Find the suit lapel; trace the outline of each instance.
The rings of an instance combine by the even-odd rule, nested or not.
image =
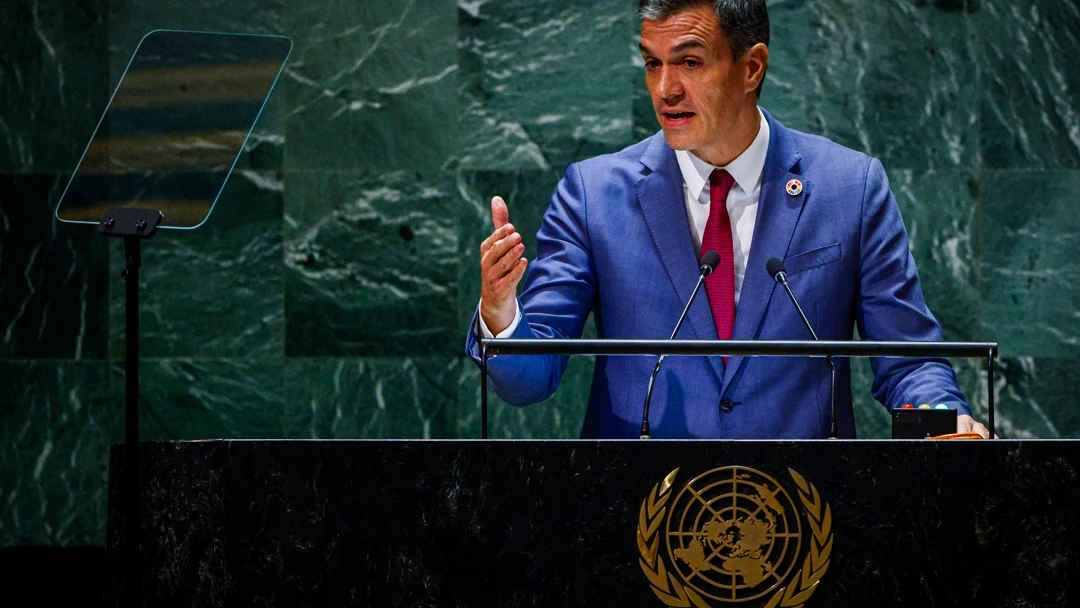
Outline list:
[[[766,261],[773,257],[784,259],[811,186],[805,178],[790,172],[801,158],[785,128],[765,113],[771,132],[769,149],[763,171],[758,210],[752,243],[737,310],[733,336],[734,340],[750,340],[756,338],[764,312],[778,287],[766,270]],[[725,394],[733,378],[746,357],[730,357],[723,378],[721,394]],[[788,195],[786,187],[791,179],[799,179],[803,185],[802,193],[795,196]]]
[[[683,180],[674,151],[666,143],[661,134],[657,134],[640,160],[651,172],[637,183],[637,198],[663,266],[681,303],[685,305],[691,295],[699,277],[697,255],[694,248],[685,206]],[[689,312],[677,338],[713,340],[718,338],[703,287]],[[708,357],[710,363],[719,380],[724,376],[723,362],[720,357]]]

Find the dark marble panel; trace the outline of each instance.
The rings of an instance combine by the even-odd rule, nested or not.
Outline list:
[[[808,131],[811,127],[807,109],[810,87],[813,82],[810,70],[815,58],[807,52],[813,35],[808,25],[812,17],[811,5],[814,0],[767,0],[770,24],[769,62],[759,104],[786,126],[802,131]]]
[[[908,168],[912,169],[975,168],[978,164],[978,124],[979,92],[977,86],[978,53],[971,41],[974,34],[963,1],[935,2],[900,0],[869,2],[854,0],[812,0],[812,19],[807,25],[815,34],[808,47],[808,94],[809,130],[882,159],[886,169]]]
[[[140,368],[140,439],[144,441],[231,438],[279,438],[283,436],[283,386],[284,358],[265,357],[254,359],[152,359],[142,361]],[[114,362],[111,369],[116,383],[123,386],[124,362]]]
[[[457,31],[454,3],[448,0],[410,0],[406,2],[356,2],[352,0],[332,0],[325,2],[289,5],[286,12],[286,26],[296,44],[286,77],[288,169],[416,169],[424,171],[438,170],[457,151],[457,59],[455,49]]]
[[[46,174],[0,175],[0,358],[93,358],[106,356],[108,277],[107,239],[97,234],[94,226],[62,223],[55,219],[54,211],[67,182],[63,176]]]
[[[223,2],[218,0],[108,0],[109,13],[109,50],[110,54],[109,93],[114,91],[141,39],[153,29],[183,30],[230,33],[284,35],[292,37],[295,46],[296,38],[285,27],[285,0],[260,0],[256,2]],[[284,158],[285,106],[284,73],[269,97],[261,115],[254,127],[237,164],[237,169],[276,170],[283,168]]]
[[[1080,59],[1080,6],[1073,0],[1038,0],[1018,3],[1007,0],[981,0],[972,21],[980,33],[976,56],[981,68],[981,137],[984,163],[991,168],[1080,168],[1080,73],[1074,67]]]
[[[983,244],[981,262],[984,285],[983,335],[1000,343],[1002,355],[1008,357],[1080,357],[1080,317],[1075,313],[1080,307],[1080,268],[1073,262],[1080,247],[1080,216],[1076,212],[1076,193],[1080,191],[1080,172],[1039,172],[987,171],[983,179],[985,186],[979,228]]]
[[[453,177],[444,173],[393,172],[377,176],[349,173],[301,172],[289,174],[286,207],[286,245],[287,353],[292,356],[364,356],[457,354],[459,345],[457,301],[459,198],[455,195]]]
[[[458,39],[464,119],[459,166],[468,169],[562,169],[571,162],[597,154],[621,149],[632,142],[631,125],[634,69],[630,60],[637,52],[636,3],[625,0],[601,0],[585,4],[562,1],[539,3],[522,0],[479,2],[458,1]]]
[[[909,239],[909,247],[915,259],[924,296],[930,309],[942,327],[944,339],[951,341],[992,341],[982,325],[983,308],[978,261],[982,252],[975,232],[980,192],[980,182],[974,173],[966,171],[928,171],[893,170],[888,172],[890,185],[905,221]]]
[[[995,381],[997,434],[1004,437],[1047,439],[1060,438],[1080,438],[1080,410],[1077,406],[1075,387],[1080,383],[1080,360],[1074,358],[1062,359],[1030,357],[1003,359],[995,368]],[[985,372],[981,380],[985,387]]]
[[[394,438],[446,438],[455,436],[453,415],[457,398],[456,389],[459,360],[452,357],[434,357],[412,358],[383,357],[366,359],[322,358],[293,358],[286,361],[284,374],[285,400],[284,423],[285,437],[301,439]]]
[[[207,222],[195,230],[160,230],[155,237],[142,243],[143,264],[140,270],[140,317],[141,355],[145,357],[222,357],[281,356],[284,351],[284,280],[282,264],[281,229],[284,189],[281,176],[266,172],[236,171],[230,176]],[[120,239],[112,239],[111,349],[112,357],[123,357],[125,334],[126,284],[120,277],[124,262],[124,246]]]
[[[106,362],[22,362],[0,361],[0,512],[0,545],[104,545],[107,502],[107,467],[109,446],[123,439],[123,401],[110,380]]]
[[[82,154],[108,100],[106,88],[108,69],[106,0],[61,0],[57,1],[6,1],[0,4],[0,82],[0,171],[29,172],[72,171]]]

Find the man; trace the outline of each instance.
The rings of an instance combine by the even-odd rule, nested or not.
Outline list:
[[[495,231],[480,245],[482,286],[479,315],[484,335],[520,338],[577,338],[591,311],[601,338],[667,339],[697,280],[701,253],[717,250],[722,259],[694,304],[678,337],[685,339],[809,339],[793,305],[765,269],[768,258],[784,259],[790,284],[821,339],[852,339],[854,327],[870,340],[941,340],[940,328],[925,304],[900,214],[879,161],[824,139],[789,130],[756,105],[768,64],[768,17],[764,0],[641,0],[641,50],[646,66],[646,81],[662,132],[621,152],[571,164],[560,183],[538,233],[537,257],[530,266],[504,200],[496,196],[491,203]],[[827,438],[830,425],[829,372],[822,358],[734,357],[669,357],[656,382],[651,409],[652,436],[660,438]],[[637,438],[653,357],[598,357],[582,437]],[[959,411],[958,432],[988,432],[973,420],[947,359],[873,359],[875,397],[887,406],[945,403]],[[568,358],[553,356],[502,356],[489,359],[488,371],[495,391],[511,404],[524,405],[545,399],[556,390]],[[854,437],[849,359],[836,359],[839,436]],[[479,356],[474,332],[465,345],[472,357]],[[519,299],[515,294],[528,266],[530,271]]]

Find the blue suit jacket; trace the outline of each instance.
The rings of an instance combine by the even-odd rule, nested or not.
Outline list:
[[[773,256],[784,260],[791,286],[821,340],[852,339],[856,324],[862,337],[872,340],[941,340],[940,327],[925,304],[901,216],[879,161],[822,138],[787,129],[765,112],[772,131],[764,169],[756,226],[736,316],[733,339],[794,340],[811,339],[788,297],[766,272],[766,261]],[[591,311],[601,338],[667,339],[698,279],[698,262],[685,209],[682,177],[674,152],[660,133],[623,151],[572,164],[560,182],[538,233],[537,249],[518,301],[524,317],[514,334],[515,338],[578,338]],[[655,385],[650,418],[654,438],[821,438],[829,433],[829,372],[822,358],[730,357],[726,366],[721,357],[668,357]],[[635,438],[639,435],[643,402],[655,357],[597,357],[582,437]],[[970,412],[947,359],[872,359],[874,397],[889,408],[905,403],[946,403],[966,414]],[[500,356],[489,359],[489,376],[496,394],[511,404],[524,405],[546,399],[557,389],[568,358],[553,356]],[[836,358],[838,427],[842,437],[854,437],[849,359]],[[702,289],[678,335],[682,339],[717,339],[706,295]],[[801,194],[789,196],[785,185],[794,178],[805,185]],[[479,356],[474,333],[469,334],[465,349],[475,360]],[[728,412],[718,406],[725,397],[735,404]]]

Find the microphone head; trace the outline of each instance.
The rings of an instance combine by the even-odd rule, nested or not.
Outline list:
[[[766,267],[767,271],[774,280],[777,280],[777,275],[781,273],[787,274],[783,263],[780,259],[773,257],[766,261]]]
[[[714,271],[720,260],[720,254],[714,250],[710,250],[705,253],[701,261],[700,268],[701,270],[706,276]]]

